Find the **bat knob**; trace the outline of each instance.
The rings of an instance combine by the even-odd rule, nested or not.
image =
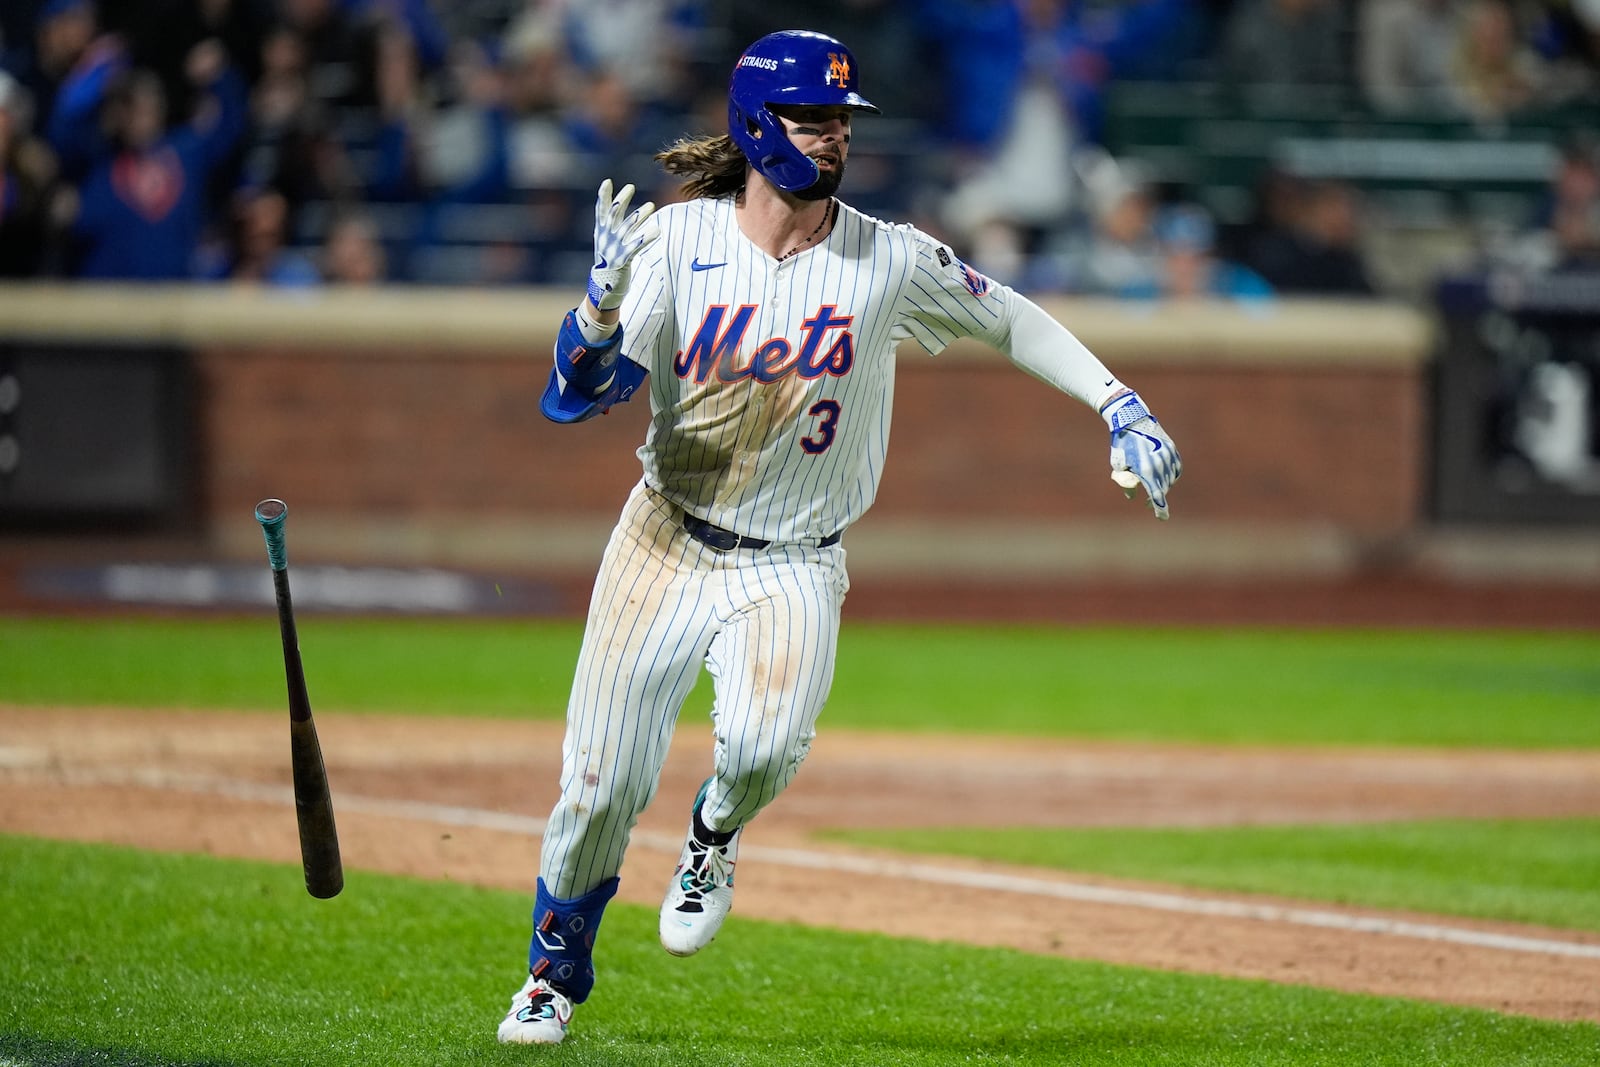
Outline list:
[[[255,518],[261,525],[272,569],[281,572],[287,570],[287,556],[284,527],[288,509],[284,501],[276,498],[270,498],[257,503],[255,511]]]

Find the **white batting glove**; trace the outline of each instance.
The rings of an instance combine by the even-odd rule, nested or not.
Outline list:
[[[648,201],[630,212],[628,208],[636,188],[631,184],[625,185],[613,198],[612,180],[606,179],[600,184],[596,203],[594,237],[595,261],[588,280],[588,298],[598,309],[607,310],[620,306],[628,284],[632,261],[639,251],[658,236],[658,227],[651,218],[656,206]]]
[[[1110,462],[1113,481],[1122,487],[1128,499],[1135,499],[1142,484],[1152,509],[1159,520],[1168,520],[1167,492],[1182,473],[1182,462],[1175,444],[1136,393],[1129,391],[1114,398],[1100,411],[1110,428]]]

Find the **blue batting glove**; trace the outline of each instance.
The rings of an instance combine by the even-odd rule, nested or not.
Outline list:
[[[1168,520],[1167,492],[1182,473],[1182,462],[1174,442],[1150,412],[1136,392],[1128,391],[1115,397],[1100,410],[1110,429],[1110,462],[1113,480],[1122,488],[1129,499],[1134,499],[1142,484],[1152,509],[1159,520]]]
[[[636,188],[630,183],[613,196],[611,179],[605,179],[599,187],[596,206],[594,234],[595,259],[588,281],[588,299],[600,310],[614,309],[620,305],[627,288],[632,261],[639,251],[658,236],[658,228],[651,218],[656,206],[648,201],[630,212],[628,208]]]

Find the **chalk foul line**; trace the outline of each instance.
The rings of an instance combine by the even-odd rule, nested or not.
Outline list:
[[[791,848],[744,845],[740,858],[774,865],[1090,903],[1308,927],[1564,957],[1600,959],[1600,944],[1501,933],[1449,925],[1210,897],[1201,897],[940,866],[934,864]],[[150,769],[108,768],[92,770],[34,767],[66,786],[129,785],[161,790],[194,792],[252,802],[294,806],[293,791],[288,787]],[[335,794],[334,806],[337,811],[541,837],[546,819],[470,807],[351,794]],[[640,846],[674,855],[681,849],[682,838],[638,830],[631,839]],[[13,774],[24,769],[13,764],[0,769]]]

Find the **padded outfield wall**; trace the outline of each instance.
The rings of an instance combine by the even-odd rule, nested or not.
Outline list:
[[[1375,597],[1420,582],[1473,600],[1567,581],[1594,563],[1582,531],[1541,533],[1536,552],[1493,532],[1442,528],[1431,519],[1433,320],[1412,307],[1373,303],[1155,304],[1057,300],[1046,306],[1149,400],[1183,449],[1186,471],[1172,497],[1174,521],[1158,525],[1106,480],[1104,430],[1096,416],[981,347],[957,345],[935,359],[910,344],[901,350],[891,449],[878,505],[846,538],[857,590],[851,600],[898,604],[910,614],[1002,597],[1018,614],[1068,615],[1183,586],[1196,613],[1246,616],[1268,591],[1296,587],[1332,606],[1335,587],[1364,582]],[[269,494],[290,501],[295,558],[363,565],[424,565],[546,576],[582,592],[622,498],[639,474],[635,451],[648,416],[639,401],[578,427],[555,427],[536,412],[555,331],[571,293],[392,289],[373,292],[272,293],[224,288],[155,289],[12,286],[0,292],[0,341],[69,353],[77,346],[170,346],[187,369],[180,501],[144,521],[124,549],[250,561],[261,549],[249,508]],[[105,542],[105,524],[91,520],[0,529],[0,544],[17,551]]]

